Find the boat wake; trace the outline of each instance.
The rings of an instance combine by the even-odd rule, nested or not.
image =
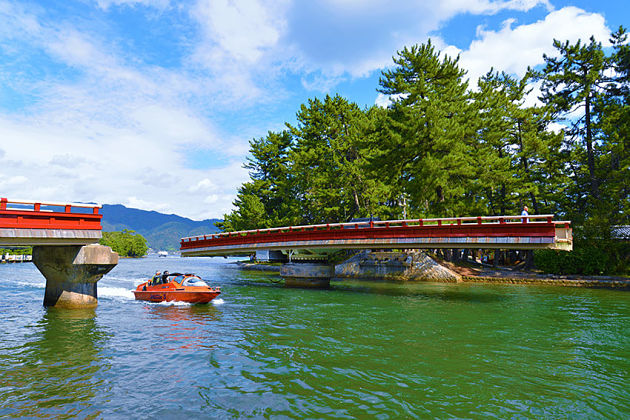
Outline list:
[[[97,292],[99,298],[105,298],[119,300],[136,300],[132,291],[126,288],[120,287],[98,287]]]
[[[46,283],[45,280],[43,281],[35,281],[31,282],[25,281],[17,281],[16,283],[17,285],[26,287],[42,289],[46,287]]]
[[[214,305],[221,305],[225,303],[223,299],[221,298],[216,298],[211,301],[211,303]]]
[[[147,304],[159,306],[189,306],[193,305],[192,303],[179,301],[167,301],[159,302],[141,301],[137,301],[144,304]]]

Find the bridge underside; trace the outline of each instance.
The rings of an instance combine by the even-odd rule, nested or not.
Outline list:
[[[85,245],[98,242],[102,235],[100,230],[87,229],[83,230],[79,229],[36,229],[14,228],[0,228],[0,246],[19,246],[56,245]]]

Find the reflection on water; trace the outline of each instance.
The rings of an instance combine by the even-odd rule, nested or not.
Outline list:
[[[92,407],[91,400],[99,393],[106,392],[102,375],[110,366],[99,354],[109,335],[96,322],[94,310],[59,310],[49,307],[40,320],[26,327],[28,331],[24,337],[24,342],[11,348],[3,348],[0,363],[2,374],[0,378],[0,414],[21,417],[36,417],[53,415],[60,418],[93,416],[99,414],[98,407]]]
[[[217,331],[206,327],[210,324],[220,321],[220,312],[212,305],[155,305],[148,304],[146,309],[154,319],[160,321],[160,328],[154,329],[155,334],[162,342],[171,344],[169,348],[171,351],[180,350],[210,349],[215,347]]]
[[[489,285],[333,281],[329,290],[285,289],[266,273],[245,273],[210,259],[148,259],[123,261],[99,283],[99,305],[96,310],[73,312],[42,309],[43,279],[33,267],[0,267],[0,416],[28,417],[175,418],[305,417],[394,418],[472,418],[629,418],[630,408],[627,392],[630,387],[630,294],[614,291]],[[157,269],[194,273],[222,288],[221,305],[153,304],[135,300],[129,291]]]

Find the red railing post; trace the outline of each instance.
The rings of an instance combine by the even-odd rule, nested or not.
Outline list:
[[[94,207],[93,210],[93,214],[99,214],[99,209],[98,207]]]
[[[477,216],[477,224],[482,224],[482,220],[481,216]]]
[[[41,204],[39,203],[35,203],[34,206],[33,210],[37,212],[39,212],[41,207]]]
[[[8,202],[7,198],[1,198],[0,201],[0,210],[6,210],[7,208],[7,202]]]
[[[69,205],[65,205],[65,213],[70,213],[71,211],[71,206]]]

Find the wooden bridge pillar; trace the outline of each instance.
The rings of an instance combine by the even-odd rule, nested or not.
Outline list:
[[[43,306],[52,306],[68,308],[88,308],[97,306],[97,289],[96,282],[117,265],[118,261],[118,254],[112,251],[110,247],[95,244],[83,246],[78,245],[68,246],[33,246],[33,262],[46,279],[46,286]]]
[[[286,263],[281,267],[280,274],[285,279],[285,286],[290,287],[315,288],[326,288],[330,287],[330,280],[334,275],[334,265],[323,262],[317,263]]]

